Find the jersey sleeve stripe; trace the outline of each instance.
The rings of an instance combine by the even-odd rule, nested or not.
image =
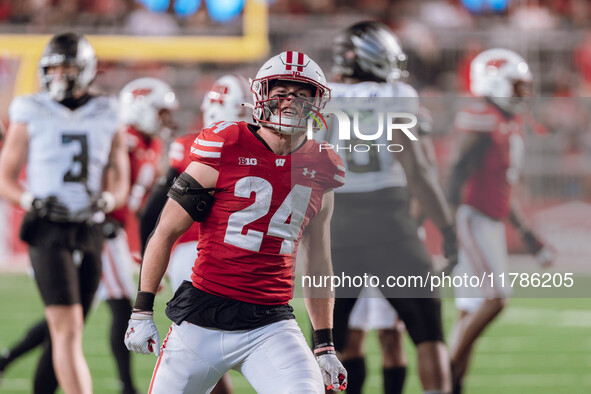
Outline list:
[[[209,141],[200,139],[196,139],[198,140],[196,141],[198,145],[209,147],[220,147],[220,149],[223,145],[223,142]]]
[[[337,169],[344,172],[346,171],[346,168],[344,166],[338,165],[337,164]]]
[[[333,178],[335,180],[344,184],[345,182],[345,178],[342,176],[335,174]]]
[[[204,151],[199,149],[193,148],[191,148],[191,153],[196,155],[199,156],[213,158],[221,158],[221,152],[212,152]]]

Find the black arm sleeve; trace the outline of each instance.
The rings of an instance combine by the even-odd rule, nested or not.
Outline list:
[[[489,134],[483,134],[473,146],[458,161],[453,168],[449,181],[447,197],[450,203],[457,206],[461,203],[461,194],[463,185],[473,171],[474,167],[482,158],[491,141]]]
[[[140,219],[140,229],[141,247],[142,257],[145,250],[148,240],[156,226],[160,214],[168,198],[167,193],[175,178],[179,176],[179,172],[173,168],[169,168],[167,174],[160,179],[151,191]]]

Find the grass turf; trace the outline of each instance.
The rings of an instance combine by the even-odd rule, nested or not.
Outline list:
[[[491,394],[496,393],[514,394],[567,393],[591,393],[591,300],[583,298],[577,299],[527,299],[513,298],[505,312],[486,332],[477,345],[476,353],[465,387],[465,393]],[[43,312],[39,295],[32,279],[24,274],[1,274],[0,281],[0,348],[9,346],[41,318]],[[109,311],[105,304],[101,302],[90,315],[84,335],[84,349],[93,378],[94,392],[101,394],[118,393],[118,380],[115,366],[108,343]],[[0,393],[31,393],[32,378],[39,353],[37,348],[13,363],[5,372],[0,381]],[[368,374],[364,393],[382,393],[381,373],[378,344],[375,332],[368,336]],[[133,354],[133,370],[136,384],[140,392],[146,393],[156,357]],[[416,370],[413,345],[407,340],[406,346],[410,364],[404,393],[421,393]],[[163,313],[165,304],[171,296],[170,288],[158,295],[156,305],[156,323],[163,339],[170,323]],[[310,331],[302,299],[295,299],[293,303],[300,325],[306,334]],[[236,373],[231,373],[236,394],[255,393],[243,377]],[[447,298],[444,303],[445,327],[448,334],[455,315],[453,301]]]

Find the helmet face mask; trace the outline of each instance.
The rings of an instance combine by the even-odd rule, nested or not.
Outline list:
[[[406,75],[405,68],[407,59],[397,38],[386,25],[375,22],[360,22],[350,27],[336,37],[333,48],[333,73],[341,76],[355,78],[363,81],[392,82]]]
[[[288,51],[275,56],[267,61],[259,71],[255,79],[251,81],[251,90],[253,94],[255,106],[253,117],[256,121],[283,134],[293,134],[307,130],[308,120],[312,118],[318,119],[323,117],[320,113],[330,99],[330,90],[326,85],[326,80],[320,67],[306,55],[302,53]],[[295,94],[286,92],[272,92],[281,82],[296,87],[302,83],[310,93],[310,97],[304,97],[301,93]],[[285,110],[286,105],[293,106],[292,110]],[[319,124],[312,127],[319,127]]]
[[[163,129],[169,129],[173,130],[176,126],[172,118],[172,112],[178,108],[178,102],[172,88],[166,83],[156,78],[139,78],[128,83],[121,91],[119,96],[120,106],[120,122],[135,127],[139,132],[150,136],[155,135],[163,131]]]
[[[66,99],[76,98],[87,92],[90,85],[94,80],[96,75],[97,61],[94,50],[85,37],[74,33],[56,34],[47,45],[39,62],[38,72],[41,86],[48,91],[49,95],[56,101],[62,101]]]

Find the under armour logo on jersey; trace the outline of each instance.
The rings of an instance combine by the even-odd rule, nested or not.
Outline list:
[[[239,160],[239,165],[257,165],[257,159],[255,158],[248,158],[240,157]]]
[[[303,72],[303,68],[308,64],[304,64],[304,54],[299,52],[287,51],[286,54],[286,62],[285,60],[286,71],[292,71],[292,67],[295,67],[297,72]]]
[[[285,159],[276,159],[276,167],[283,167],[285,163]]]
[[[308,168],[304,168],[303,173],[301,173],[305,176],[309,176],[311,178],[315,178],[316,171],[315,170],[309,171]]]

